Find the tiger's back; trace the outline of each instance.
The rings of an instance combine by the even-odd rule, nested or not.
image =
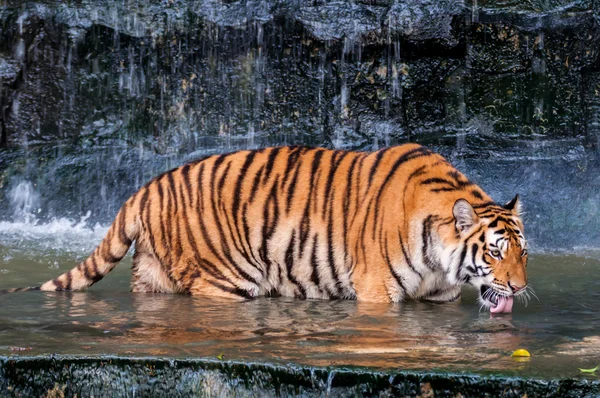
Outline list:
[[[132,289],[141,292],[174,292],[238,298],[251,298],[263,295],[279,295],[303,298],[341,298],[371,301],[399,301],[408,297],[422,297],[448,301],[458,297],[464,278],[444,257],[457,257],[442,242],[462,239],[456,233],[453,205],[460,199],[466,199],[477,209],[498,206],[479,188],[467,179],[440,156],[417,144],[408,144],[370,153],[299,147],[277,147],[212,156],[183,166],[158,176],[143,187],[124,204],[103,241],[89,258],[70,271],[42,285],[41,290],[77,290],[94,284],[110,271],[135,240]]]

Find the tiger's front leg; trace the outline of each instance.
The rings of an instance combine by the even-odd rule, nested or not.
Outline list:
[[[461,296],[461,287],[457,286],[458,287],[447,288],[449,289],[439,290],[435,291],[430,294],[423,297],[423,300],[434,302],[452,302],[459,301]]]

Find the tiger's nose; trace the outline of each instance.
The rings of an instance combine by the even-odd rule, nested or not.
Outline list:
[[[511,289],[513,293],[516,293],[524,289],[526,287],[524,286],[520,286],[513,284],[512,285],[509,281],[508,284]]]

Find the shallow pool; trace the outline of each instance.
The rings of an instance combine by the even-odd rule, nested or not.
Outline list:
[[[439,370],[489,372],[523,376],[560,377],[580,376],[579,367],[593,367],[600,363],[600,311],[596,308],[600,298],[600,261],[590,256],[533,254],[529,266],[530,280],[539,299],[533,299],[527,306],[515,304],[514,313],[495,316],[479,309],[474,289],[465,288],[462,302],[449,304],[410,302],[399,304],[377,304],[348,301],[299,301],[282,298],[266,298],[245,302],[235,302],[178,295],[129,293],[130,259],[126,259],[109,276],[86,292],[27,292],[0,296],[0,355],[33,355],[46,354],[152,356],[180,358],[187,357],[223,358],[233,360],[299,364],[313,366],[345,365],[389,369],[434,371]],[[97,240],[102,231],[90,232],[78,246],[65,235],[53,237],[61,242],[38,239],[24,232],[10,236],[4,235],[0,247],[0,289],[36,285],[72,267]],[[533,355],[528,361],[518,361],[509,356],[516,348],[526,348]]]

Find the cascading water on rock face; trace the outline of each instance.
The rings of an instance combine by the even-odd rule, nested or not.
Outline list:
[[[18,251],[22,251],[34,253],[39,250],[42,258],[48,252],[65,253],[73,253],[79,255],[87,254],[106,233],[107,228],[99,223],[94,224],[89,222],[92,212],[88,210],[85,214],[75,219],[60,217],[40,218],[39,216],[42,212],[42,197],[33,183],[27,180],[15,180],[7,193],[8,205],[10,212],[10,220],[0,220],[0,241],[7,247],[13,247]],[[51,265],[56,261],[50,261]]]
[[[8,196],[10,203],[10,207],[12,210],[12,217],[15,222],[34,223],[36,219],[35,214],[39,208],[40,200],[40,196],[31,182],[27,181],[22,181],[17,184],[9,191]]]

